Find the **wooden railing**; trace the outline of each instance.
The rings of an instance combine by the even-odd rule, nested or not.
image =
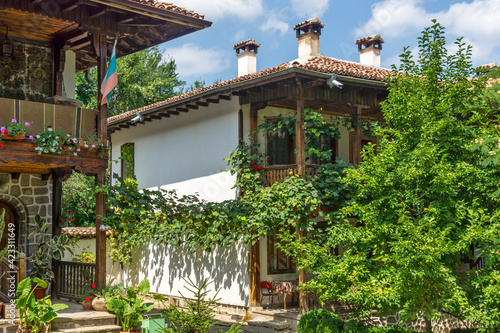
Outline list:
[[[62,298],[75,299],[79,299],[81,295],[85,293],[95,282],[95,263],[72,262],[58,261],[55,264],[55,282],[56,296]]]
[[[483,257],[478,257],[475,261],[474,263],[474,267],[477,271],[478,270],[485,268],[485,258]]]
[[[17,285],[21,280],[25,278],[26,259],[22,259],[16,263],[20,266],[17,266],[9,262],[7,258],[1,258],[0,263],[0,273],[1,277],[0,282],[0,296],[4,301],[8,301],[14,297]]]
[[[298,174],[298,164],[290,164],[288,165],[277,165],[269,166],[264,168],[265,171],[264,176],[266,181],[266,185],[270,186],[274,183],[283,181],[287,176],[294,175]],[[307,178],[311,178],[315,176],[317,172],[319,165],[306,165],[305,174]]]

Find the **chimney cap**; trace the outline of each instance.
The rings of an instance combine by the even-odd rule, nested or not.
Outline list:
[[[236,52],[238,55],[242,50],[244,52],[253,51],[257,54],[257,50],[261,45],[260,43],[256,42],[254,38],[252,38],[239,43],[238,43],[233,46],[233,49],[237,51]]]
[[[382,44],[384,43],[384,39],[379,35],[381,34],[374,34],[369,36],[359,39],[355,41],[355,44],[358,45],[358,50],[360,51],[371,47],[382,50]]]
[[[324,28],[324,25],[318,17],[314,17],[307,20],[294,26],[294,30],[305,30],[304,28],[310,25],[317,25],[321,28]]]
[[[316,33],[318,36],[321,35],[321,29],[325,27],[324,23],[322,23],[318,17],[314,17],[305,21],[294,26],[294,30],[296,31],[296,35],[298,39],[301,35],[301,31],[303,34],[310,33]]]

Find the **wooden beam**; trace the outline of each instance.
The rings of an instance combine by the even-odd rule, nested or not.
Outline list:
[[[246,96],[246,92],[244,91],[233,91],[231,94],[234,96]]]
[[[261,305],[260,277],[260,241],[258,240],[251,246],[250,275],[250,307],[260,307]]]
[[[61,9],[62,12],[68,12],[76,8],[81,5],[82,1],[80,0],[76,0],[71,2],[70,3],[63,7]]]
[[[361,136],[362,136],[360,123],[361,121],[361,117],[362,107],[358,105],[356,114],[357,120],[357,124],[355,130],[355,143],[354,148],[355,146],[354,155],[354,164],[359,165],[361,160],[361,156],[360,155],[362,146],[361,143]]]
[[[167,111],[168,114],[173,115],[179,115],[179,112],[177,111],[172,111],[171,110]]]
[[[231,96],[221,95],[219,95],[218,98],[222,100],[231,100]]]
[[[318,79],[316,80],[310,81],[303,84],[303,88],[310,88],[323,85],[327,82],[326,81],[325,79]]]
[[[159,116],[164,117],[170,117],[170,114],[163,112],[162,112],[158,114]]]
[[[126,124],[119,124],[119,126],[118,124],[119,128],[129,128],[130,126]]]
[[[200,108],[196,105],[189,104],[185,106],[189,109],[192,109],[196,110]]]
[[[189,111],[188,108],[177,107],[176,110],[176,111],[183,112],[187,112]]]
[[[98,17],[104,15],[110,11],[105,7],[101,7],[103,8],[100,8],[91,15],[87,17],[89,17],[89,19],[93,19]]]
[[[243,127],[243,114],[242,109],[239,109],[238,114],[238,130],[239,146],[241,147],[244,138]]]
[[[150,118],[153,119],[161,119],[162,117],[158,115],[151,115]]]
[[[206,100],[208,103],[212,103],[219,104],[219,99],[208,98]]]
[[[145,122],[152,122],[152,119],[148,117],[149,118],[144,118],[143,120],[143,124]]]
[[[209,105],[209,103],[201,101],[197,101],[196,104],[196,105],[204,107],[208,107]]]

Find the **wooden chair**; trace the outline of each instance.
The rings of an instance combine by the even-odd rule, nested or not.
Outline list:
[[[260,284],[261,294],[261,298],[266,297],[270,297],[271,303],[271,309],[273,308],[274,298],[275,296],[279,296],[279,293],[271,289],[271,282],[269,281],[261,281]]]

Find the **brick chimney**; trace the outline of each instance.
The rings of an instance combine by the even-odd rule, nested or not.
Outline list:
[[[360,54],[360,64],[362,65],[379,68],[381,67],[381,63],[380,54],[384,40],[379,34],[376,34],[356,40],[355,44],[358,45],[358,50]]]
[[[241,76],[255,73],[257,70],[257,52],[261,44],[257,43],[253,38],[248,40],[244,41],[233,46],[233,48],[236,52],[238,59],[238,76]]]
[[[317,16],[306,21],[296,25],[293,29],[296,31],[296,35],[298,39],[298,54],[299,58],[303,58],[309,56],[319,56],[320,54],[319,36],[321,35],[321,30],[324,26],[324,25]]]

